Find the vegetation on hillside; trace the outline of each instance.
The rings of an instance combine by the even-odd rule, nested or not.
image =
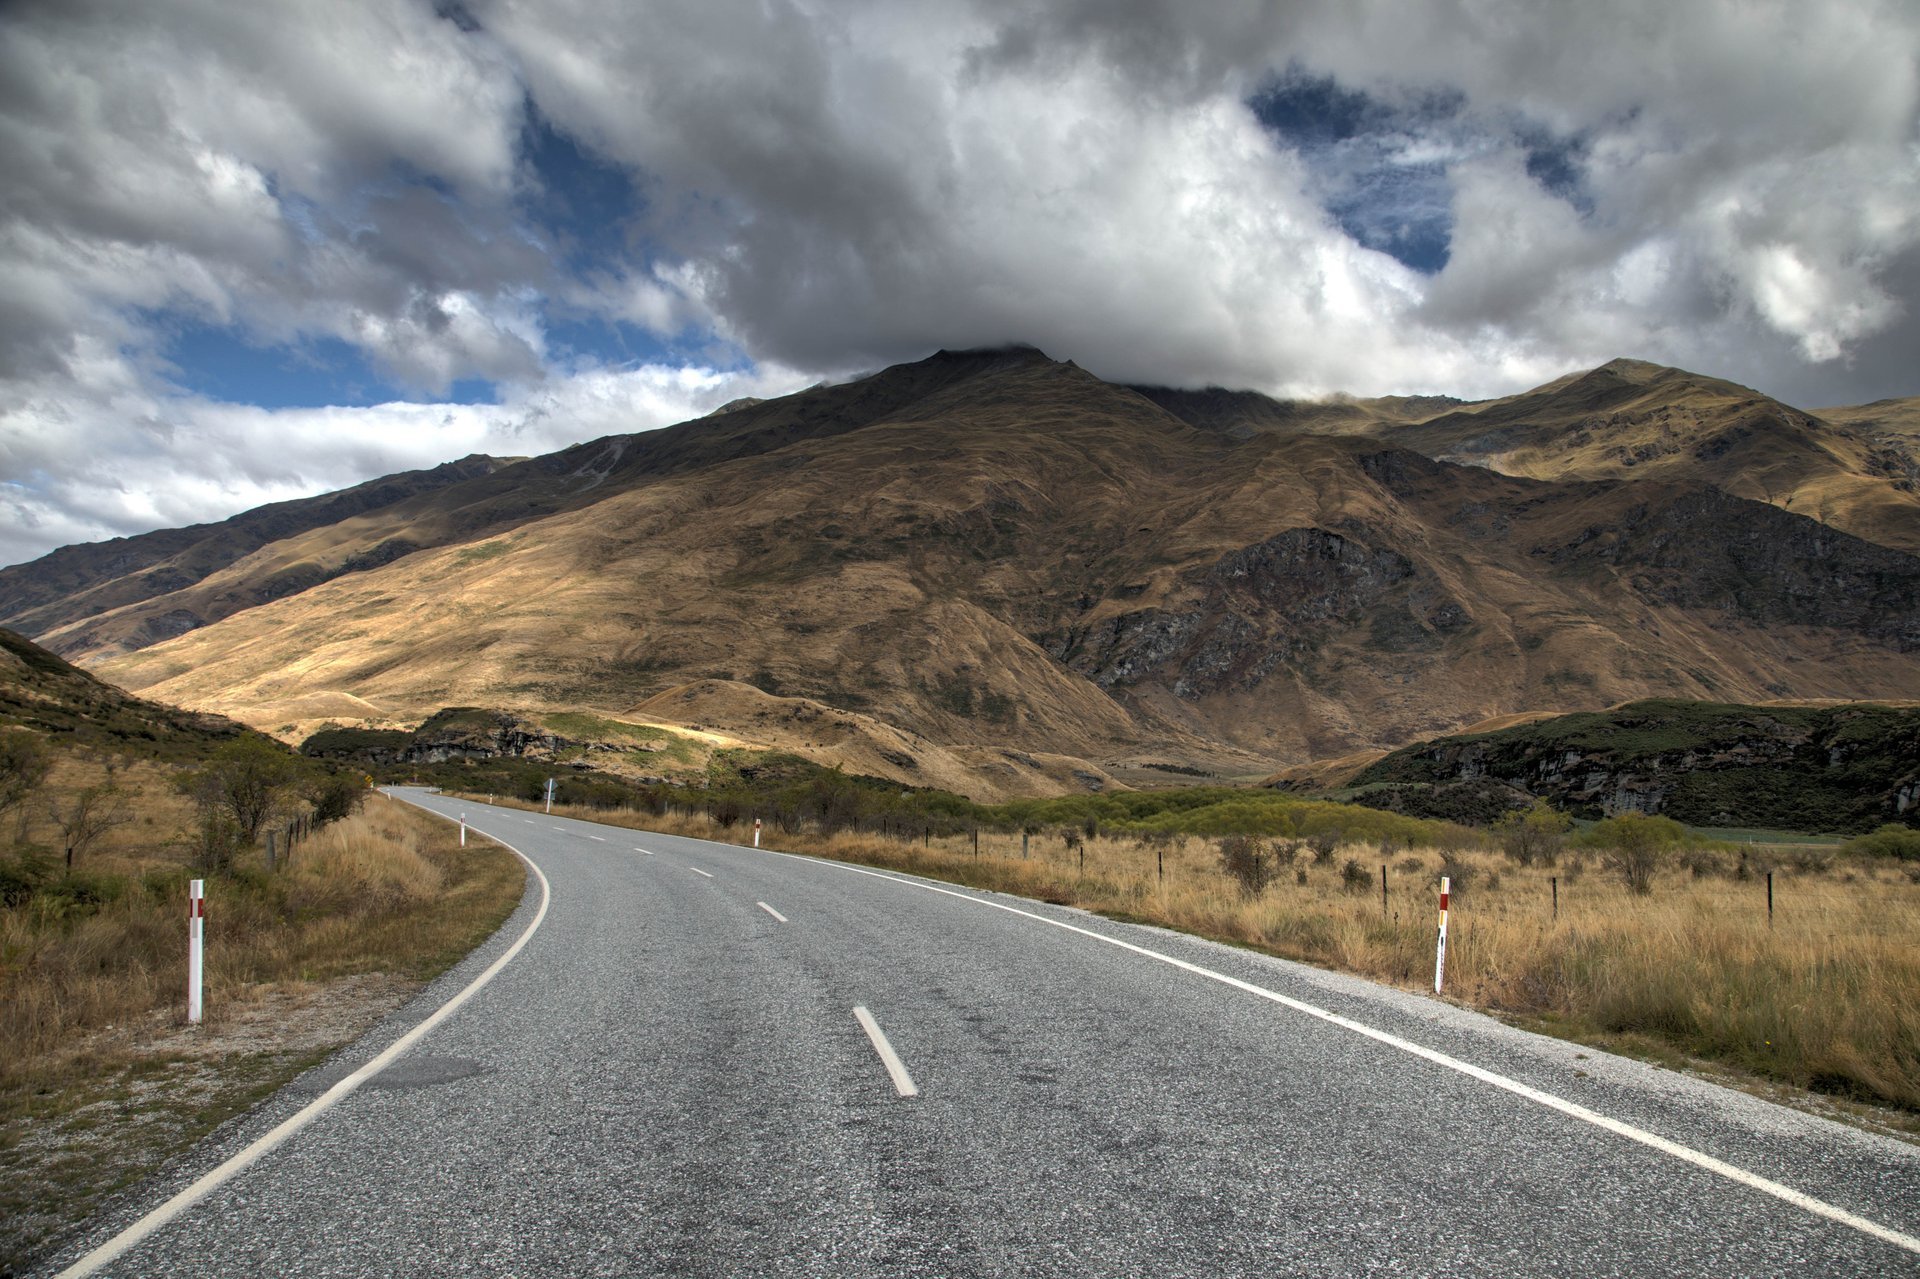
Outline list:
[[[1644,809],[1695,826],[1749,825],[1808,832],[1861,832],[1885,823],[1920,824],[1920,708],[1857,704],[1834,706],[1751,706],[1665,699],[1634,702],[1604,711],[1571,714],[1490,732],[1440,738],[1397,750],[1363,770],[1344,794],[1363,802],[1398,807],[1444,804],[1453,796],[1501,784],[1548,800],[1580,817],[1597,818],[1628,809]]]

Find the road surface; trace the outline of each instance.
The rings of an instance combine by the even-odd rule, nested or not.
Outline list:
[[[1624,1059],[1516,1031],[1435,1001],[1154,929],[885,872],[410,793],[409,800],[499,838],[540,868],[519,911],[496,938],[367,1039],[212,1140],[47,1269],[118,1275],[283,1275],[1204,1276],[1355,1275],[1780,1276],[1920,1274],[1920,1150]],[[375,1056],[463,989],[469,996],[391,1059]],[[198,1178],[198,1197],[122,1232]],[[240,1171],[219,1165],[251,1146]]]

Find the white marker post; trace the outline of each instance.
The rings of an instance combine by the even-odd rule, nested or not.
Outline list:
[[[549,778],[546,787],[546,799],[545,810],[549,815],[551,812],[555,787],[555,779]]]
[[[464,820],[464,815],[462,814],[460,820],[460,847],[467,847],[467,826]]]
[[[201,1022],[203,1015],[204,925],[205,912],[204,893],[204,879],[190,880],[189,948],[188,969],[188,1023],[192,1026]]]
[[[755,818],[753,828],[753,847],[757,849],[760,847],[762,824],[761,819]]]
[[[1436,995],[1442,991],[1446,955],[1450,877],[1443,877],[1441,883],[1437,950],[1434,986]]]

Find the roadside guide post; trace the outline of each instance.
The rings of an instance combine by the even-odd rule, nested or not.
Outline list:
[[[1442,991],[1446,956],[1450,878],[1443,876],[1441,882],[1438,935],[1434,987],[1436,995]]]
[[[203,1016],[204,922],[205,916],[204,879],[190,880],[188,991],[188,1024],[193,1025],[200,1023]]]

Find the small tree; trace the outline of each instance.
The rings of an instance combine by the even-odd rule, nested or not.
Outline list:
[[[303,795],[312,808],[313,826],[317,829],[349,816],[358,811],[366,797],[367,791],[362,774],[346,769],[330,772],[316,772],[310,775],[301,788]]]
[[[1219,839],[1217,846],[1223,869],[1238,885],[1243,896],[1249,899],[1258,898],[1280,873],[1280,860],[1266,840],[1256,835],[1234,835]]]
[[[1342,832],[1337,829],[1325,829],[1316,832],[1306,838],[1306,846],[1311,849],[1313,856],[1313,863],[1318,866],[1331,864],[1342,837]]]
[[[51,767],[51,756],[39,739],[23,730],[0,734],[0,815],[19,808],[23,838],[27,811],[26,802],[44,781]]]
[[[209,804],[198,804],[195,830],[194,863],[196,868],[206,874],[223,874],[231,869],[235,858],[243,845],[238,827],[232,815],[225,808]]]
[[[1509,858],[1522,867],[1531,867],[1537,863],[1551,866],[1564,844],[1566,835],[1572,826],[1571,819],[1543,799],[1536,799],[1526,810],[1510,810],[1493,827],[1494,833]]]
[[[65,867],[71,871],[77,857],[88,849],[109,830],[132,820],[133,813],[117,786],[110,780],[106,783],[85,787],[68,800],[57,800],[49,806],[49,812],[60,832],[65,854]]]
[[[1684,840],[1685,829],[1671,819],[1636,813],[1628,813],[1596,823],[1587,838],[1603,850],[1602,856],[1605,866],[1621,875],[1631,894],[1650,895],[1654,877],[1665,859],[1667,851]]]
[[[284,748],[264,738],[248,735],[222,745],[215,751],[207,766],[183,778],[179,785],[201,811],[218,810],[229,815],[240,847],[250,847],[257,839],[261,828],[286,809],[301,772],[299,760]]]

